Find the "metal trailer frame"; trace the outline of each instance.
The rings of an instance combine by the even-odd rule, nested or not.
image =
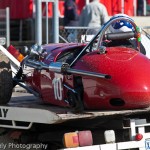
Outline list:
[[[108,143],[99,145],[85,146],[81,147],[69,148],[60,149],[63,150],[124,150],[128,149],[133,150],[131,149],[145,150],[149,150],[150,148],[150,132],[145,133],[145,128],[146,126],[150,126],[150,123],[147,123],[146,119],[129,119],[129,126],[127,127],[123,127],[126,129],[130,129],[130,140],[132,141],[122,142]],[[143,135],[143,137],[140,141],[136,141],[135,138],[136,134],[138,134],[139,133]]]
[[[29,94],[26,94],[22,93],[20,98],[15,99],[15,92],[12,99],[8,105],[0,106],[0,127],[3,128],[19,129],[26,130],[30,130],[33,125],[34,124],[38,123],[39,124],[52,125],[64,123],[68,121],[80,121],[80,119],[90,119],[88,120],[99,118],[100,121],[104,116],[110,118],[110,117],[114,118],[114,116],[120,118],[120,116],[128,116],[132,115],[132,113],[137,115],[143,113],[143,114],[146,112],[150,112],[150,108],[138,110],[133,111],[133,110],[111,111],[85,111],[84,113],[80,114],[75,114],[71,112],[71,109],[63,108],[55,106],[52,106],[42,105],[38,99]],[[64,148],[60,150],[110,150],[108,149],[114,150],[133,149],[137,148],[140,150],[149,150],[150,136],[150,132],[146,132],[145,127],[150,127],[150,123],[146,119],[142,119],[134,118],[130,119],[130,117],[126,118],[126,120],[124,120],[123,129],[128,129],[130,134],[129,133],[130,140],[125,142],[118,142],[95,145],[79,147],[71,148]],[[136,141],[135,136],[139,133],[143,135],[143,137],[140,141]],[[21,122],[21,125],[17,124]],[[24,125],[22,124],[25,123]]]

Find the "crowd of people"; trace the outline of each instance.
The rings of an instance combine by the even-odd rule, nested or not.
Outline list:
[[[79,27],[94,28],[92,29],[87,30],[88,33],[86,34],[95,34],[104,23],[108,21],[108,17],[109,18],[107,9],[104,4],[101,3],[100,0],[89,0],[89,4],[85,5],[82,10],[79,16],[77,5],[75,0],[65,0],[64,7],[64,18],[63,25],[67,27]],[[68,29],[67,31],[68,35],[68,39],[71,43],[72,42],[76,41],[77,37],[77,30],[73,29]],[[137,3],[137,14],[138,16],[142,16],[144,11],[144,0],[138,0]],[[147,0],[146,3],[149,4],[150,4],[150,0]]]
[[[90,26],[95,26],[93,27],[100,25],[100,26],[104,23],[105,23],[108,17],[108,12],[106,7],[99,1],[101,0],[89,0],[90,3],[84,6],[80,15],[79,17],[77,5],[75,0],[65,0],[65,4],[64,7],[65,11],[64,18],[64,26]],[[137,16],[143,16],[144,14],[144,9],[150,7],[150,0],[137,0]]]
[[[65,7],[64,16],[64,26],[72,26],[77,27],[75,26],[90,27],[95,28],[95,30],[89,30],[90,33],[88,34],[93,34],[97,32],[97,31],[104,23],[108,21],[108,13],[106,8],[103,4],[98,1],[100,0],[90,0],[90,3],[86,5],[85,6],[82,11],[79,17],[78,11],[77,4],[76,6],[75,0],[65,0],[64,9]],[[77,31],[75,30],[70,30],[72,29],[68,30],[68,34],[69,34],[68,38],[71,42],[75,40],[77,36]]]
[[[100,26],[108,20],[108,12],[106,7],[99,1],[101,0],[89,0],[89,4],[88,4],[84,6],[80,15],[78,14],[78,10],[77,5],[75,0],[65,0],[64,9],[65,10],[64,15],[64,26],[76,26],[93,27],[98,27]],[[147,1],[141,0],[137,0],[137,16],[143,16],[144,14],[144,5],[149,6],[150,6],[150,0],[145,0]],[[144,4],[145,3],[147,4]]]
[[[65,0],[64,9],[65,7],[64,16],[64,26],[76,26],[93,27],[99,27],[108,20],[108,13],[106,8],[103,4],[98,1],[100,0],[90,0],[90,3],[84,6],[82,11],[79,17],[78,11],[77,4],[76,6],[75,0]]]

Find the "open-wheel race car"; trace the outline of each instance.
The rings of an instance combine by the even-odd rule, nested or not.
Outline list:
[[[12,78],[12,75],[9,60],[6,56],[2,54],[0,65],[2,66],[0,74],[0,103],[3,104],[8,103],[11,97],[13,87],[19,85],[23,87],[28,91],[36,96],[40,97],[44,103],[73,108],[76,111],[81,111],[85,109],[106,110],[114,110],[131,109],[144,108],[150,106],[150,60],[141,52],[141,43],[140,30],[136,25],[132,19],[124,16],[119,16],[111,19],[106,23],[102,27],[89,43],[62,43],[43,45],[41,46],[35,45],[26,51],[26,55],[20,63],[17,73]],[[108,30],[111,24],[121,20],[128,21],[133,27],[133,31],[120,33],[109,33]],[[9,46],[8,52],[14,56],[17,50],[13,53],[14,48]],[[122,43],[131,39],[134,44],[123,45]],[[25,69],[31,69],[30,73],[26,73]],[[1,65],[1,64],[5,63],[5,65]]]

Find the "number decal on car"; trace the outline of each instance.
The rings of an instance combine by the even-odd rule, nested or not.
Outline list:
[[[62,79],[60,78],[55,77],[52,82],[54,89],[54,93],[55,99],[60,100],[62,100]]]

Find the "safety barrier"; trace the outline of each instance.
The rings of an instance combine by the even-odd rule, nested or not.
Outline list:
[[[64,27],[60,26],[59,33],[59,42],[61,43],[72,42],[76,42],[80,43],[83,42],[81,38],[83,34],[84,35],[86,34],[91,35],[97,33],[97,32],[99,29],[100,28],[86,27]],[[149,34],[150,34],[150,26],[146,26],[141,28]],[[147,33],[143,32],[141,33],[145,35]]]
[[[81,36],[87,34],[93,34],[98,33],[96,32],[100,29],[96,27],[97,28],[89,27],[71,27],[67,26],[69,27],[64,27],[60,26],[59,34],[60,42],[79,42],[79,44],[82,40],[81,41]]]

